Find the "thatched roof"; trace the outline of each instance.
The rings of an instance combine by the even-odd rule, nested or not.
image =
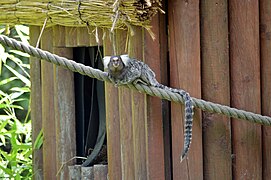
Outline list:
[[[153,16],[161,9],[161,0],[0,0],[0,24],[20,24],[37,25],[42,26],[47,18],[47,22],[46,26],[57,25],[80,27],[88,25],[91,26],[111,28],[121,28],[132,25],[141,26],[147,28],[151,18]]]

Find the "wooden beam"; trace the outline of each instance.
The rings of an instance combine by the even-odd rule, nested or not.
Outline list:
[[[201,36],[202,58],[201,60],[202,64],[202,99],[226,105],[230,105],[230,81],[228,39],[228,15],[227,0],[214,1],[210,0],[201,1]],[[222,177],[225,179],[232,179],[231,152],[231,127],[230,118],[212,113],[204,112],[203,117],[204,162],[204,179],[218,179]]]
[[[257,113],[261,112],[260,78],[259,33],[259,6],[258,1],[248,1],[230,0],[229,3],[230,27],[230,63],[231,71],[231,105],[234,107]],[[233,163],[233,179],[262,179],[262,159],[261,126],[256,124],[252,124],[247,122],[233,119],[232,123],[233,139],[233,152],[234,156]]]
[[[68,165],[72,165],[75,161],[68,161],[72,158],[76,156],[76,143],[75,120],[75,108],[74,85],[74,74],[70,71],[61,67],[55,66],[54,73],[54,91],[55,97],[54,101],[56,126],[56,147],[57,167],[58,171],[63,165],[63,169],[59,173],[57,179],[68,179],[69,176],[68,171]],[[54,53],[60,56],[64,56],[70,59],[74,58],[73,57],[73,52],[72,48],[54,48]],[[60,39],[63,36],[59,36]],[[64,163],[69,162],[66,164]]]
[[[108,179],[107,175],[108,173],[108,169],[107,165],[94,165],[93,169],[94,175],[94,176],[93,180],[106,180]]]
[[[121,153],[120,128],[119,95],[119,89],[115,87],[114,86],[113,84],[109,83],[105,83],[105,88],[106,116],[107,138],[107,144],[108,166],[108,177],[111,179],[122,179],[122,172]],[[109,56],[115,53],[113,53],[112,43],[110,39],[110,35],[108,30],[105,30],[105,38],[103,42],[104,54],[105,56]],[[123,32],[125,35],[126,33],[122,31],[115,32],[120,35],[119,35],[120,39],[117,39],[117,50],[119,53],[123,53],[125,48],[125,40],[126,36],[120,36]]]
[[[65,47],[76,47],[77,45],[77,35],[78,37],[77,31],[77,27],[65,27]]]
[[[42,94],[42,125],[44,134],[43,151],[43,171],[44,179],[56,179],[57,168],[56,167],[56,134],[55,119],[55,115],[54,108],[55,110],[54,97],[54,65],[45,61],[41,61],[41,72]],[[53,38],[52,34],[53,32],[52,28],[46,28],[43,33],[41,41],[41,48],[48,51],[53,52]]]
[[[201,89],[200,44],[199,1],[197,0],[183,1],[177,1],[169,0],[168,5],[169,28],[170,70],[170,86],[172,87],[181,88],[189,92],[191,96],[201,98]],[[202,145],[201,113],[198,109],[196,110],[194,115],[193,132],[193,138],[191,147],[189,153],[188,158],[180,164],[180,155],[183,149],[184,123],[183,125],[184,117],[184,106],[171,103],[171,111],[172,133],[172,147],[173,169],[173,179],[203,179],[203,168]]]
[[[269,116],[271,116],[271,106],[270,102],[271,96],[271,83],[270,79],[271,75],[271,50],[270,52],[271,46],[271,10],[271,4],[269,0],[261,0],[260,3],[260,20],[261,50],[261,84],[262,110],[262,114]],[[263,172],[263,178],[266,179],[271,179],[271,173],[270,169],[271,159],[271,128],[266,126],[264,126],[262,136],[263,134],[263,168],[262,166]]]
[[[31,104],[30,102],[31,108],[32,132],[32,135],[33,145],[39,133],[41,132],[42,128],[42,101],[41,80],[41,62],[38,58],[31,56],[30,59],[30,64],[31,96]],[[41,146],[41,149],[35,149],[33,146],[33,169],[34,179],[43,179],[43,159],[42,154],[43,149]],[[30,26],[30,44],[35,47],[40,33],[40,27],[36,26]]]
[[[127,89],[128,88],[119,87],[119,105],[120,137],[121,161],[122,171],[122,179],[135,179],[135,174],[134,153],[133,133],[132,114],[132,94],[131,90]],[[121,45],[119,49],[117,46],[117,55],[127,53],[126,51],[125,53],[125,45],[127,34],[123,31],[117,31],[116,34],[116,45],[118,46]]]
[[[147,159],[146,150],[147,146],[146,145],[146,130],[147,116],[146,112],[147,107],[146,100],[146,95],[139,93],[139,92],[128,90],[131,91],[132,109],[132,118],[127,119],[128,121],[132,121],[133,134],[134,156],[134,170],[135,178],[133,179],[146,179],[147,177],[147,170],[146,157]],[[133,27],[133,28],[135,35],[130,37],[129,46],[129,50],[128,50],[130,57],[134,57],[139,59],[142,60],[143,58],[143,36],[143,29],[139,27]]]
[[[147,154],[148,178],[151,179],[165,179],[165,162],[164,145],[163,122],[163,116],[164,112],[168,112],[168,109],[162,109],[162,100],[158,98],[154,97],[147,96],[147,113],[146,132],[147,142],[146,146]],[[145,31],[144,34],[144,59],[145,63],[149,65],[151,69],[155,72],[157,80],[160,82],[162,77],[167,77],[166,65],[167,59],[167,47],[166,38],[165,34],[166,32],[166,26],[162,27],[161,28],[160,23],[165,23],[165,16],[156,15],[152,20],[151,24],[153,33],[155,34],[155,40],[150,36],[149,32]],[[167,168],[170,168],[170,151],[168,151],[167,158],[169,161]],[[169,118],[167,118],[167,127],[169,127]],[[168,170],[168,175],[170,178],[170,170]],[[166,145],[165,149],[166,148],[171,146]],[[169,143],[169,135],[167,139]],[[164,79],[165,84],[166,79]]]

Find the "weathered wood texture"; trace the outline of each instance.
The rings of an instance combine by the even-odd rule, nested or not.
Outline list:
[[[94,180],[107,180],[108,178],[107,176],[108,172],[107,165],[94,165],[94,171],[93,169],[94,173]]]
[[[54,96],[54,65],[45,61],[41,61],[41,73],[42,95],[42,126],[44,135],[43,150],[43,171],[44,179],[56,179],[57,170],[56,163],[56,139],[55,114],[54,107],[55,109]],[[43,35],[41,39],[41,48],[48,51],[53,51],[53,28],[48,28],[44,30]]]
[[[260,24],[261,56],[261,84],[262,110],[262,114],[269,116],[271,116],[271,105],[270,101],[271,97],[271,2],[268,0],[261,0],[260,3]],[[263,179],[267,179],[265,180],[271,179],[271,172],[270,168],[271,160],[271,128],[269,127],[263,127],[262,131],[263,139],[263,175]]]
[[[147,117],[148,117],[146,129],[147,145],[147,149],[148,179],[165,179],[165,175],[169,180],[171,176],[170,170],[165,168],[170,166],[170,152],[168,148],[170,148],[170,143],[169,134],[164,138],[167,138],[167,141],[164,141],[163,123],[163,113],[167,120],[167,124],[164,127],[169,127],[168,109],[162,107],[162,101],[155,97],[147,96]],[[149,33],[145,31],[144,34],[144,60],[156,73],[156,77],[159,82],[167,83],[167,44],[165,20],[166,20],[164,15],[160,15],[154,17],[152,21],[152,30],[155,35],[155,39],[153,40]],[[165,162],[169,162],[167,166],[165,166]],[[168,153],[165,158],[166,151]],[[164,142],[168,143],[164,145]]]
[[[239,108],[258,113],[262,112],[261,111],[260,79],[260,59],[259,52],[260,54],[259,39],[259,8],[258,1],[249,1],[229,0],[230,28],[230,46],[231,80],[231,105],[234,107]],[[232,125],[233,151],[234,158],[233,161],[233,179],[262,179],[262,154],[261,131],[261,126],[243,121],[233,119]]]
[[[30,64],[31,96],[31,109],[32,131],[32,139],[34,143],[39,133],[41,132],[42,128],[42,104],[41,99],[42,101],[41,82],[41,61],[38,59],[34,57],[30,57]],[[33,165],[34,179],[43,179],[43,160],[42,156],[43,152],[43,149],[35,149],[33,146]],[[32,46],[36,46],[40,31],[40,27],[35,26],[31,26],[30,29],[30,43]]]
[[[100,36],[105,33],[104,39],[100,39],[104,47],[104,55],[114,55],[112,45],[115,38],[116,54],[128,53],[132,56],[145,61],[155,72],[158,81],[176,88],[181,88],[188,91],[192,96],[259,113],[271,116],[270,96],[271,92],[271,53],[270,35],[271,29],[271,4],[268,0],[256,1],[220,0],[215,2],[208,0],[200,2],[196,0],[186,1],[178,1],[168,0],[167,15],[158,15],[154,17],[151,26],[156,37],[153,41],[148,33],[137,27],[132,28],[135,34],[126,39],[130,32],[122,31],[116,31],[113,39],[107,29],[102,34],[95,29],[64,27],[57,26],[44,32],[41,42],[42,48],[71,58],[71,50],[64,47],[72,47],[97,45],[96,35]],[[170,108],[166,102],[154,97],[150,97],[122,87],[116,88],[111,84],[105,83],[107,133],[108,169],[104,175],[108,173],[108,179],[219,179],[271,179],[271,172],[269,166],[271,159],[271,129],[243,121],[228,118],[224,116],[203,112],[203,126],[201,120],[201,111],[196,110],[194,118],[193,139],[188,158],[180,164],[179,160],[183,145],[183,121],[184,114],[182,105],[171,103]],[[67,71],[45,62],[40,63],[32,63],[32,89],[33,125],[33,137],[36,137],[41,127],[40,121],[44,130],[43,164],[38,163],[43,160],[38,155],[42,151],[34,151],[34,168],[43,170],[44,179],[54,179],[61,162],[72,156],[70,151],[75,152],[74,140],[60,138],[67,135],[69,131],[59,125],[66,122],[68,127],[73,128],[73,121],[62,121],[66,111],[74,109],[73,104],[65,104],[66,100],[72,102],[73,83],[65,81],[73,76]],[[79,168],[81,176],[87,176],[88,168]],[[31,29],[35,34],[31,36],[34,44],[37,37],[37,29]],[[65,157],[60,156],[59,152],[66,148]],[[91,176],[95,178],[95,168],[93,166]],[[67,177],[64,169],[63,177]],[[60,91],[65,87],[65,92]]]
[[[56,133],[56,143],[57,167],[58,171],[63,165],[63,168],[56,177],[59,179],[64,180],[68,179],[68,171],[67,166],[72,164],[76,161],[68,161],[76,155],[76,143],[75,139],[76,135],[75,130],[75,108],[74,85],[74,79],[73,72],[63,68],[55,66],[54,73],[54,98]],[[53,52],[60,56],[64,56],[68,58],[72,59],[73,54],[71,53],[73,52],[71,48],[54,48]]]
[[[182,88],[188,91],[190,95],[199,98],[201,97],[201,87],[200,54],[200,34],[199,11],[199,1],[195,0],[190,1],[169,1],[168,5],[169,27],[169,42],[170,70],[170,86],[175,87]],[[188,157],[183,163],[180,163],[180,153],[182,152],[183,146],[184,117],[183,106],[171,103],[172,142],[172,150],[173,172],[173,179],[203,179],[203,168],[202,145],[201,111],[196,110],[194,115],[193,132],[193,138],[192,143]]]
[[[122,178],[122,172],[121,155],[120,128],[119,95],[119,89],[108,83],[105,83],[106,115],[107,136],[108,162],[108,175],[110,179],[117,180]],[[109,55],[114,54],[113,49],[111,45],[112,44],[109,31],[105,31],[106,35],[104,41],[104,55]],[[125,45],[125,35],[123,36],[119,36],[122,34],[127,34],[123,31],[117,31],[116,34],[117,34],[119,38],[117,40],[116,46],[118,54],[119,53],[124,53]]]
[[[230,80],[229,61],[228,38],[228,21],[227,0],[214,1],[212,0],[201,1],[201,49],[202,54],[201,58],[202,66],[202,95],[203,99],[214,102],[226,105],[230,105]],[[203,134],[204,166],[204,179],[219,179],[223,176],[223,179],[232,179],[231,150],[231,127],[230,118],[213,113],[203,112]]]
[[[72,47],[89,46],[93,46],[102,45],[103,40],[102,36],[103,34],[101,29],[88,26],[90,27],[65,27],[65,37],[63,37],[65,44],[62,45],[65,47]]]
[[[147,105],[146,95],[135,91],[132,91],[131,95],[131,99],[132,115],[132,119],[131,118],[125,119],[128,121],[132,120],[132,127],[133,136],[134,156],[133,154],[134,160],[134,168],[135,179],[142,179],[147,178],[147,169],[146,158],[147,156],[146,151],[146,147],[148,147],[146,144],[146,137],[147,139],[146,133],[147,109],[146,111]],[[131,57],[136,57],[140,59],[143,59],[143,53],[144,47],[143,40],[144,36],[143,33],[143,29],[139,27],[135,27],[134,29],[135,35],[131,37],[130,36],[129,47],[128,52]]]
[[[106,84],[107,122],[108,159],[109,163],[108,167],[109,177],[115,179],[165,179],[164,154],[162,119],[162,107],[161,100],[154,98],[146,98],[146,95],[120,87],[117,91],[113,85]],[[140,59],[147,59],[148,63],[159,71],[160,69],[160,59],[163,55],[160,52],[159,38],[154,42],[151,37],[140,28],[135,27],[133,28],[135,35],[129,38],[128,49],[130,56]],[[123,31],[116,31],[116,48],[119,54],[125,53],[126,35]],[[112,48],[108,48],[111,43],[109,39],[104,40],[105,50],[105,55],[109,55],[112,54]],[[147,45],[150,49],[144,51],[144,44]],[[152,50],[156,50],[158,54],[154,56]],[[158,63],[154,61],[149,61],[157,59]],[[153,110],[152,106],[157,107]],[[157,25],[157,33],[159,31]],[[157,20],[156,24],[159,25]]]
[[[109,166],[105,165],[98,164],[91,167],[83,167],[79,165],[71,166],[68,167],[69,173],[69,177],[66,179],[73,180],[82,180],[80,179],[87,180],[107,180],[109,179],[108,172],[108,167]],[[113,179],[115,179],[114,177]]]

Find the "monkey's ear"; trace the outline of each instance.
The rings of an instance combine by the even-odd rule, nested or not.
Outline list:
[[[130,62],[130,56],[129,58],[128,54],[124,54],[126,55],[120,55],[121,58],[125,66],[128,66],[129,60]]]
[[[102,61],[104,66],[104,69],[108,69],[108,65],[110,61],[111,56],[105,56]]]

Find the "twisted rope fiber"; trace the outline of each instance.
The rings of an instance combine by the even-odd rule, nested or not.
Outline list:
[[[0,35],[0,43],[4,45],[8,46],[26,53],[35,57],[40,58],[54,64],[59,66],[64,67],[74,72],[77,72],[83,75],[86,75],[90,77],[95,78],[102,81],[110,82],[109,78],[107,73],[100,70],[92,68],[68,59],[51,53],[29,45],[10,38],[4,35]],[[265,116],[242,110],[223,105],[202,100],[202,99],[193,98],[193,106],[209,112],[223,114],[230,117],[247,120],[251,122],[269,126],[271,126],[271,117]],[[135,85],[133,84],[124,85],[126,87],[137,90],[140,92],[145,93],[152,96],[156,96],[167,100],[177,102],[184,103],[183,97],[176,93],[152,86],[147,86],[139,83]]]

